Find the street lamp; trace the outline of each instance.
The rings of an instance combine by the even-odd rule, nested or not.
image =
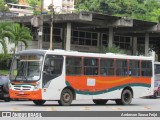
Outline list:
[[[52,1],[52,2],[48,7],[49,10],[50,8],[51,16],[51,21],[50,25],[51,23],[50,28],[50,48],[48,49],[52,50],[53,48],[53,40],[52,42],[53,38],[53,23],[54,9],[53,0]]]

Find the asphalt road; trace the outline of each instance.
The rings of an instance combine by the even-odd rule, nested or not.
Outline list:
[[[58,102],[54,101],[48,101],[42,106],[37,106],[31,101],[17,101],[5,102],[1,100],[0,101],[0,112],[7,111],[19,112],[28,111],[34,111],[38,112],[45,111],[53,111],[57,112],[66,111],[102,111],[108,112],[106,111],[110,111],[114,112],[112,113],[113,115],[115,111],[119,112],[128,111],[126,112],[131,111],[129,112],[136,111],[149,112],[160,111],[160,98],[155,99],[145,98],[140,98],[138,99],[133,99],[132,104],[130,105],[125,106],[121,105],[116,105],[114,101],[107,101],[109,102],[105,105],[95,105],[91,100],[87,100],[79,101],[81,100],[73,101],[73,102],[71,106],[59,106]],[[79,117],[73,118],[75,117],[63,117],[63,114],[62,117],[57,117],[59,118],[54,117],[54,119],[52,118],[46,118],[44,119],[61,120],[84,120],[106,120],[109,118],[111,120],[159,120],[160,118],[160,117],[138,117],[138,119],[134,117],[107,117],[107,119],[104,117],[96,118],[98,117],[86,117],[88,118]],[[16,120],[20,119],[22,120],[22,118],[16,118]],[[35,118],[39,120],[42,118]],[[28,119],[30,120],[34,119],[32,118]]]
[[[37,106],[31,101],[17,101],[5,102],[1,100],[0,103],[0,111],[36,111],[138,111],[160,111],[160,98],[155,99],[147,98],[140,98],[138,99],[133,99],[131,105],[124,106],[122,105],[116,105],[114,101],[107,101],[109,102],[105,105],[96,105],[90,100],[84,100],[80,101],[80,100],[73,101],[71,106],[59,106],[58,102],[54,101],[48,101],[42,106]]]

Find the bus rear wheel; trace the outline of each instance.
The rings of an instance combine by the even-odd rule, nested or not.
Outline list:
[[[132,99],[132,92],[128,89],[124,89],[126,90],[123,90],[121,97],[121,99],[119,99],[115,100],[116,104],[119,105],[129,105],[131,103]]]
[[[73,98],[73,94],[71,90],[69,89],[64,89],[61,94],[60,100],[58,101],[59,105],[63,106],[67,106],[71,105]]]
[[[33,102],[34,104],[39,106],[43,105],[46,101],[44,100],[33,100]]]
[[[101,100],[97,99],[92,101],[97,105],[102,105],[106,104],[108,100]]]

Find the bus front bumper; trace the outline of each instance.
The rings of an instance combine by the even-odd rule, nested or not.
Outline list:
[[[42,91],[41,90],[33,91],[21,91],[11,90],[10,88],[9,92],[10,98],[15,99],[23,99],[36,100],[42,100]]]

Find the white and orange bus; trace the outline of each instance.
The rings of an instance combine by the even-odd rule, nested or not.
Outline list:
[[[126,105],[130,104],[133,98],[137,98],[145,96],[152,95],[154,86],[153,74],[154,68],[154,57],[134,56],[122,55],[107,53],[108,54],[90,53],[86,53],[73,51],[55,50],[26,50],[17,53],[13,59],[10,74],[10,78],[11,82],[9,88],[10,97],[14,99],[26,99],[31,100],[37,105],[43,105],[47,101],[53,100],[54,101],[58,101],[59,104],[66,106],[71,104],[73,100],[78,100],[91,99],[96,104],[106,104],[108,100],[114,100],[117,104]]]

